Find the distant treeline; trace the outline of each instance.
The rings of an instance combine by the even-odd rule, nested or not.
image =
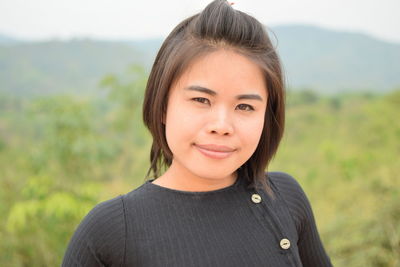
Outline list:
[[[386,43],[358,33],[345,33],[310,26],[292,25],[271,28],[271,38],[277,48],[282,59],[289,86],[295,88],[309,88],[321,93],[328,93],[358,91],[365,91],[385,93],[400,87],[400,44]],[[69,41],[23,42],[4,42],[0,40],[0,91],[22,96],[33,96],[66,93],[85,95],[96,94],[97,83],[103,76],[109,73],[122,73],[129,64],[142,64],[148,71],[157,53],[163,39],[155,39],[131,41],[111,42],[86,39],[77,39]]]

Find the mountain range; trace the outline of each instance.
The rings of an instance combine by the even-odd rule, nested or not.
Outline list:
[[[304,89],[311,89],[321,93],[333,93],[347,91],[387,92],[400,87],[400,44],[385,42],[361,33],[335,31],[308,25],[284,25],[269,28],[270,36],[279,53],[282,60],[288,87],[293,90]],[[74,39],[66,41],[52,40],[37,42],[16,39],[11,36],[0,35],[0,92],[29,96],[70,92],[74,94],[89,94],[96,93],[99,81],[108,73],[121,74],[132,64],[140,64],[149,70],[163,39],[109,41],[88,39]]]

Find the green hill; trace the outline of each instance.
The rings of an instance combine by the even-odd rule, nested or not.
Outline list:
[[[105,74],[110,73],[118,73],[122,72],[131,64],[135,62],[140,64],[144,61],[141,53],[137,51],[130,45],[122,43],[118,43],[88,40],[73,40],[68,42],[54,41],[31,43],[18,43],[14,45],[7,45],[0,46],[0,91],[5,91],[17,95],[37,95],[63,93],[90,93],[96,89],[98,83]]]
[[[67,41],[30,42],[16,41],[11,37],[2,35],[0,39],[0,92],[7,92],[16,95],[39,95],[66,92],[85,94],[94,93],[98,83],[107,73],[119,73],[125,70],[130,64],[143,64],[148,70],[163,39],[157,39],[111,42],[83,39]],[[400,44],[387,43],[359,33],[338,32],[311,26],[290,25],[292,26],[279,26],[272,29],[277,38],[277,46],[282,58],[284,65],[289,87],[296,89],[312,89],[319,92],[332,93],[342,91],[356,91],[385,92],[390,91],[400,86]]]
[[[296,88],[306,87],[318,90],[322,88],[326,92],[363,90],[374,91],[388,91],[400,85],[400,44],[387,43],[359,33],[339,32],[324,29],[310,26],[280,26],[272,29],[278,38],[278,48],[285,66],[289,85]]]

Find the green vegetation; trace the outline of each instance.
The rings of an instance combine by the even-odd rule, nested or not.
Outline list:
[[[29,99],[4,94],[0,96],[0,214],[0,266],[59,266],[69,238],[83,217],[96,203],[133,190],[143,182],[148,166],[150,138],[141,121],[141,104],[146,75],[142,68],[135,66],[121,77],[110,75],[105,77],[100,84],[107,97],[85,98],[69,95],[60,95]],[[398,178],[400,151],[400,123],[398,119],[400,112],[400,90],[384,95],[358,93],[327,96],[323,96],[310,91],[288,92],[287,122],[285,135],[281,148],[269,169],[288,172],[298,179],[311,201],[324,244],[335,266],[400,266],[400,182]]]
[[[283,170],[292,174],[299,180],[311,201],[323,240],[335,266],[400,266],[400,180],[398,179],[400,151],[400,123],[397,117],[400,111],[400,90],[384,95],[358,94],[321,97],[310,92],[303,92],[289,95],[286,131],[283,144],[270,169]]]

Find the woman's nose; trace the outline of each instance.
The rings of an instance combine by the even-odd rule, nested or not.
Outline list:
[[[224,135],[230,135],[233,133],[234,129],[231,116],[228,111],[225,110],[221,108],[221,109],[216,110],[212,111],[212,113],[209,118],[209,121],[207,125],[207,132],[215,134]]]

